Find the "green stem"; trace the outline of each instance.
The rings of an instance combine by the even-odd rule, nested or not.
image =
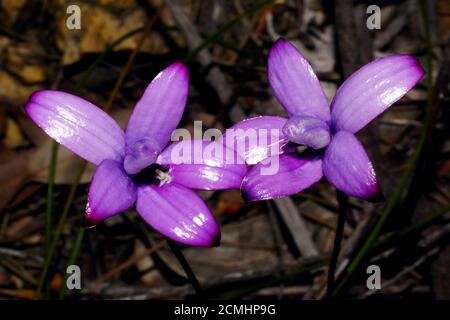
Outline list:
[[[58,243],[58,241],[63,230],[67,216],[73,201],[78,186],[82,176],[87,164],[84,160],[80,166],[71,188],[61,216],[55,231],[54,236],[45,259],[44,264],[43,270],[41,274],[36,292],[36,297],[39,298],[47,278],[48,273],[50,265]]]
[[[47,196],[46,213],[45,236],[45,244],[44,248],[45,254],[48,254],[51,243],[51,239],[53,220],[53,198],[56,169],[57,164],[58,144],[54,141],[52,141],[51,148],[51,152],[49,165],[48,176]]]
[[[84,235],[85,229],[81,226],[80,226],[77,233],[75,240],[75,242],[69,255],[68,261],[66,267],[63,271],[64,277],[63,275],[63,280],[62,280],[58,298],[59,300],[63,300],[66,296],[67,288],[66,282],[68,277],[67,273],[65,271],[68,267],[69,266],[74,264],[79,252]]]

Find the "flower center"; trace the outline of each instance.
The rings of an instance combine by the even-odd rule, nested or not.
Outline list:
[[[156,185],[161,186],[171,181],[171,178],[169,174],[169,168],[155,163],[154,163],[149,166],[145,168],[137,173],[130,176],[137,185],[145,185],[152,184]]]
[[[150,138],[145,138],[126,145],[126,153],[124,161],[124,168],[127,173],[131,175],[136,174],[141,171],[155,162],[161,150],[158,144],[154,139]]]
[[[292,116],[286,123],[283,128],[283,132],[287,137],[290,141],[301,145],[305,145],[312,148],[316,150],[321,149],[325,147],[330,143],[331,137],[328,124],[322,120],[314,117],[308,116]]]

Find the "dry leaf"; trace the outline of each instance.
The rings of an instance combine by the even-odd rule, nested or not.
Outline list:
[[[3,153],[0,157],[0,163],[2,164],[0,167],[0,190],[2,190],[0,198],[0,209],[3,209],[20,188],[29,180],[28,164],[35,150],[28,150],[30,151],[10,152]]]
[[[24,146],[28,143],[27,142],[24,138],[20,129],[16,122],[12,119],[11,118],[7,118],[7,127],[6,136],[4,142],[5,146],[11,149],[17,148],[18,147]]]
[[[77,174],[79,168],[83,160],[64,147],[59,145],[56,170],[55,183],[60,184],[71,184],[74,180]],[[47,183],[48,179],[48,167],[50,159],[52,139],[48,141],[40,147],[30,161],[28,168],[32,180],[43,183]],[[88,165],[81,179],[80,183],[88,183],[91,179],[93,173],[95,169],[95,165],[89,164]]]
[[[207,279],[211,281],[217,280],[228,274],[236,273],[248,270],[267,270],[275,267],[277,263],[277,255],[273,249],[275,245],[273,239],[269,220],[267,215],[259,215],[257,216],[228,225],[221,228],[222,236],[222,242],[221,246],[212,248],[187,248],[183,251],[200,281]],[[185,274],[171,252],[163,249],[160,253],[161,258],[174,270],[181,275]]]

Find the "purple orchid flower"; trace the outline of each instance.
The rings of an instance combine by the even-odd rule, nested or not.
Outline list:
[[[275,145],[271,157],[279,157],[278,172],[274,175],[261,175],[261,169],[267,161],[259,162],[253,166],[243,180],[241,188],[245,198],[250,201],[285,197],[304,190],[320,180],[324,175],[331,184],[348,195],[373,202],[382,198],[374,169],[362,145],[355,136],[356,133],[403,96],[423,77],[424,71],[415,58],[409,55],[392,55],[375,60],[356,71],[338,89],[330,107],[319,82],[310,65],[297,48],[286,40],[280,38],[270,50],[268,62],[268,78],[275,96],[289,115],[289,119],[267,116],[244,120],[230,129],[254,129],[267,128],[278,129],[281,133],[276,137],[276,141],[271,140],[262,154],[267,154],[270,147]],[[240,154],[247,160],[252,160],[248,155],[261,154],[262,146],[250,147]],[[307,146],[306,152],[292,152],[292,147],[298,145]],[[229,147],[236,150],[235,146]]]
[[[81,157],[97,166],[89,190],[85,217],[88,225],[94,225],[105,219],[125,210],[136,202],[137,212],[148,224],[167,237],[184,244],[196,246],[216,246],[220,240],[220,230],[212,214],[202,199],[189,188],[212,190],[216,189],[238,188],[247,170],[245,166],[228,164],[222,159],[212,156],[196,163],[173,163],[170,152],[176,143],[165,148],[183,113],[188,95],[189,76],[187,68],[180,62],[171,65],[157,75],[147,88],[134,109],[127,126],[125,133],[111,117],[91,103],[83,99],[65,92],[49,90],[35,92],[30,98],[25,108],[29,117],[51,137]]]

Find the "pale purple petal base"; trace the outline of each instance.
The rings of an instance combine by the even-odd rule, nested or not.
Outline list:
[[[289,141],[282,131],[282,129],[287,120],[285,118],[273,116],[262,116],[244,120],[227,129],[225,133],[219,141],[234,151],[245,160],[247,164],[251,165],[255,164],[264,159],[273,156],[284,153]]]
[[[226,189],[239,188],[242,180],[248,169],[244,159],[240,158],[235,152],[219,143],[199,140],[187,140],[179,142],[173,143],[166,148],[161,154],[159,163],[169,167],[169,174],[172,181],[192,189],[207,190],[221,190]]]
[[[172,181],[189,188],[201,190],[216,190],[235,189],[239,189],[242,181],[247,171],[246,167],[241,165],[235,165],[235,167],[229,166],[220,168],[218,167],[213,167],[206,165],[170,165],[169,174],[171,177]]]
[[[204,202],[199,196],[192,191],[182,186],[172,183],[168,183],[160,187],[152,185],[139,187],[136,207],[139,214],[147,223],[160,233],[169,238],[180,243],[192,246],[202,246],[206,247],[219,245],[220,239],[220,231],[216,221]]]
[[[320,180],[322,176],[322,163],[321,159],[317,157],[313,158],[302,158],[298,155],[287,154],[279,156],[278,169],[274,175],[265,175],[263,168],[265,162],[272,161],[276,163],[276,157],[271,158],[259,163],[252,168],[244,179],[241,188],[244,198],[248,201],[264,200],[285,197],[299,192],[309,187]]]

